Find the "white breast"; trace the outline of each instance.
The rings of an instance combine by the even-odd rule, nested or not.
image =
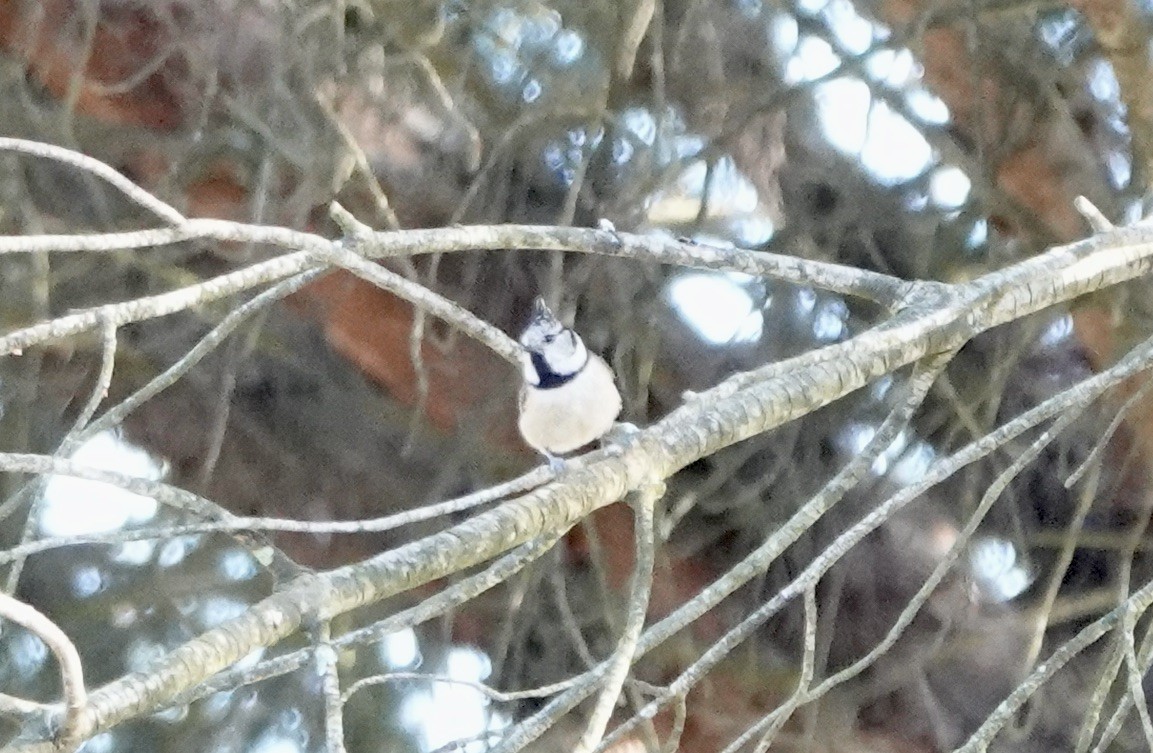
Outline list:
[[[527,385],[522,396],[519,428],[528,444],[538,450],[557,455],[573,451],[601,437],[610,429],[621,410],[621,400],[611,370],[603,360],[593,354],[579,375],[563,385],[550,389],[541,389]]]

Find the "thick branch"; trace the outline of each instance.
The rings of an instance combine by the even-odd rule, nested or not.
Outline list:
[[[979,332],[1113,282],[1145,273],[1153,249],[1144,232],[1120,232],[1055,250],[1044,256],[960,286],[919,284],[907,307],[886,325],[841,343],[742,376],[739,389],[725,383],[700,395],[636,436],[626,447],[568,471],[550,484],[439,533],[394,549],[364,562],[311,577],[252,607],[246,614],[201,635],[167,656],[151,673],[130,675],[94,692],[82,721],[88,735],[153,709],[211,677],[257,647],[271,645],[294,631],[304,617],[326,619],[484,562],[534,538],[565,529],[597,509],[718,450],[802,416],[924,356],[955,349]],[[1115,235],[1141,240],[1124,245],[1108,245]],[[489,238],[520,228],[485,228]]]
[[[373,258],[478,249],[538,249],[595,253],[661,263],[740,271],[873,299],[895,312],[887,322],[850,340],[736,376],[696,396],[614,452],[585,458],[548,484],[443,531],[353,565],[291,581],[285,589],[171,652],[147,673],[133,673],[94,692],[75,726],[86,737],[171,702],[258,648],[272,645],[307,624],[312,625],[487,561],[536,538],[556,536],[597,509],[666,478],[692,462],[806,414],[913,362],[955,350],[980,332],[1081,295],[1145,274],[1153,264],[1153,229],[1120,228],[962,284],[911,282],[834,265],[763,253],[703,246],[687,241],[594,229],[501,225],[358,234],[356,249]],[[289,253],[181,290],[72,314],[0,336],[0,353],[10,353],[55,338],[165,315],[306,272],[317,271],[342,251],[342,242],[292,230],[213,220],[182,220],[169,228],[103,235],[0,238],[0,252],[105,250],[148,247],[192,239],[253,243],[291,249]],[[449,306],[434,311],[453,323],[460,319]]]

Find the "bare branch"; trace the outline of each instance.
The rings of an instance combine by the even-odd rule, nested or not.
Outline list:
[[[73,150],[45,143],[14,138],[2,137],[0,141],[0,150],[19,152],[51,160],[78,168],[107,182],[137,204],[151,212],[170,225],[179,225],[186,219],[176,209],[161,201],[110,166],[94,158]]]
[[[548,697],[571,687],[582,679],[578,677],[545,686],[518,691],[499,691],[483,683],[441,675],[410,672],[389,672],[361,679],[352,684],[342,695],[345,702],[355,693],[367,687],[393,682],[416,681],[459,685],[473,689],[495,702],[510,703],[521,700]]]
[[[957,749],[957,753],[983,753],[996,735],[1016,714],[1024,704],[1038,689],[1071,660],[1110,631],[1131,614],[1137,616],[1153,604],[1153,582],[1149,582],[1137,591],[1123,604],[1077,633],[1074,637],[1059,647],[1026,678],[994,711],[964,745]]]
[[[434,596],[373,624],[347,633],[334,640],[334,646],[340,649],[371,643],[400,630],[416,626],[441,615],[504,582],[552,549],[560,536],[553,536],[532,541],[507,554],[478,573],[460,580]],[[178,697],[172,705],[188,703],[219,691],[231,689],[296,670],[303,666],[313,654],[312,648],[304,648],[263,662],[251,668],[233,668],[222,672],[193,690]],[[352,695],[351,687],[344,696]]]
[[[418,308],[448,322],[483,344],[519,369],[524,358],[524,349],[514,340],[495,327],[480,319],[462,307],[422,286],[411,281],[341,247],[333,247],[323,258],[363,279],[408,301]]]
[[[0,471],[62,475],[111,485],[129,492],[150,497],[165,505],[208,518],[205,522],[189,523],[37,539],[0,550],[0,564],[21,560],[33,554],[81,544],[111,544],[215,532],[230,533],[251,531],[323,534],[353,534],[381,532],[475,508],[536,487],[552,479],[556,475],[548,466],[540,466],[516,478],[455,499],[371,519],[327,521],[235,516],[203,497],[163,482],[128,476],[112,471],[78,465],[66,458],[34,454],[0,453]]]
[[[1118,628],[1124,652],[1124,660],[1129,694],[1132,704],[1136,707],[1147,747],[1153,751],[1153,721],[1150,716],[1142,682],[1144,673],[1142,672],[1136,655],[1134,643],[1134,632],[1136,624],[1136,614],[1132,611],[1127,611]]]
[[[341,693],[340,687],[338,655],[331,642],[331,622],[325,621],[317,630],[317,645],[314,657],[322,678],[321,684],[325,707],[324,713],[326,750],[330,753],[345,753],[343,715],[344,697]]]
[[[806,590],[803,598],[805,621],[803,651],[801,663],[801,671],[796,690],[774,713],[770,724],[755,749],[755,753],[766,753],[780,730],[800,704],[807,699],[810,684],[813,678],[817,622],[818,615],[815,586]]]
[[[85,737],[81,732],[81,715],[87,711],[88,697],[84,682],[83,665],[75,646],[65,633],[51,620],[34,608],[4,593],[0,593],[0,616],[29,630],[45,643],[56,658],[60,669],[63,698],[63,714],[60,730],[61,747],[71,747]]]
[[[929,489],[1033,427],[1077,406],[1083,406],[1097,399],[1108,389],[1134,374],[1153,367],[1153,339],[1132,351],[1112,368],[1046,401],[933,465],[919,481],[901,490],[843,533],[814,559],[804,571],[735,629],[713,645],[694,665],[697,671],[684,673],[638,716],[655,713],[663,703],[684,693],[711,666],[769,617],[819,579],[850,549],[894,514]],[[642,654],[661,644],[689,622],[704,613],[730,591],[717,587],[728,575],[719,579],[686,604],[647,630],[639,643],[638,652]],[[560,696],[509,734],[497,749],[498,753],[518,750],[540,734],[551,719],[569,711],[587,696],[587,689],[577,688]],[[606,737],[607,743],[628,728],[626,723]],[[746,564],[740,563],[729,572],[739,572]]]
[[[520,347],[507,335],[448,300],[370,260],[469,250],[529,249],[587,253],[767,276],[876,301],[893,316],[850,340],[740,374],[694,396],[619,449],[578,459],[560,474],[522,479],[448,503],[371,521],[314,522],[229,516],[209,500],[165,484],[79,467],[62,457],[0,454],[0,468],[13,471],[69,474],[115,484],[196,513],[206,522],[118,534],[116,540],[200,530],[368,531],[518,495],[457,525],[346,567],[286,580],[284,589],[165,655],[148,675],[127,675],[94,692],[87,705],[67,720],[78,739],[226,682],[242,683],[283,671],[320,651],[371,639],[449,608],[508,577],[541,555],[566,531],[598,508],[649,490],[690,463],[795,419],[895,371],[917,364],[904,397],[867,447],[756,551],[666,618],[644,630],[654,545],[651,508],[637,510],[637,566],[628,616],[614,655],[571,681],[537,714],[507,734],[496,750],[510,751],[536,738],[542,727],[600,689],[601,694],[578,750],[607,745],[672,701],[683,705],[688,690],[762,622],[798,596],[806,597],[806,642],[798,691],[765,721],[771,737],[793,710],[832,686],[809,688],[815,669],[815,588],[828,569],[865,536],[926,490],[1031,428],[1058,417],[1048,436],[1119,380],[1150,367],[1153,347],[1149,342],[1127,355],[1117,366],[1035,408],[933,465],[925,478],[894,495],[846,531],[791,582],[713,646],[628,722],[601,740],[632,664],[759,574],[866,475],[873,459],[889,447],[953,353],[979,333],[1092,291],[1139,277],[1153,269],[1153,229],[1097,227],[1099,234],[966,283],[910,282],[840,266],[650,235],[619,233],[610,225],[594,229],[507,225],[373,232],[336,206],[332,209],[346,236],[336,240],[283,228],[167,216],[173,226],[127,233],[0,238],[0,253],[110,250],[151,247],[192,240],[253,244],[287,252],[175,291],[72,313],[0,336],[0,353],[7,354],[98,328],[104,333],[104,361],[95,388],[70,436],[74,441],[114,424],[143,401],[173,383],[252,313],[333,267],[347,269],[471,335],[513,364],[521,359]],[[118,327],[199,306],[267,285],[273,285],[236,310],[175,365],[131,398],[88,425],[111,378]],[[234,663],[256,648],[273,645],[305,626],[326,625],[333,617],[491,561],[487,568],[407,611],[345,637],[326,636],[322,646],[237,674]],[[0,557],[18,558],[64,542],[50,539],[17,546]],[[341,715],[334,664],[327,680],[330,715]],[[1131,683],[1140,662],[1130,637],[1129,652],[1122,656]],[[1147,605],[1143,588],[1128,602],[1133,621]],[[114,183],[99,167],[81,160],[82,168]],[[920,608],[919,602],[900,615],[898,626]],[[1066,661],[1087,644],[1073,642],[1069,651]],[[342,736],[330,722],[330,745]]]
[[[1077,196],[1074,201],[1074,206],[1090,225],[1095,232],[1109,232],[1114,229],[1114,225],[1087,197],[1081,196]]]
[[[656,484],[637,492],[632,503],[634,515],[635,563],[624,628],[605,673],[603,687],[587,723],[585,731],[574,749],[574,753],[588,753],[600,743],[636,655],[637,640],[643,628],[652,588],[652,578],[655,561],[655,524],[654,509],[664,490],[663,484]]]

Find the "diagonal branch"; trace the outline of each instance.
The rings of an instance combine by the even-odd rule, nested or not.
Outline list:
[[[736,376],[695,396],[613,452],[587,457],[545,485],[444,530],[350,566],[294,578],[282,590],[172,651],[147,672],[132,673],[93,692],[75,724],[77,737],[87,737],[162,706],[228,668],[254,650],[276,644],[296,631],[493,559],[536,539],[555,537],[596,510],[671,476],[692,462],[806,414],[905,366],[955,351],[980,332],[1084,294],[1146,274],[1153,266],[1153,228],[1122,228],[1071,244],[966,283],[910,282],[840,266],[757,252],[698,245],[693,242],[598,229],[501,225],[374,233],[357,239],[356,249],[371,258],[469,250],[534,249],[581,252],[763,275],[874,300],[892,311],[891,319],[855,338]],[[141,248],[194,239],[252,243],[288,249],[290,253],[170,293],[89,309],[0,336],[0,353],[7,354],[56,338],[168,314],[293,276],[322,271],[343,242],[288,229],[214,220],[184,220],[169,228],[99,235],[0,238],[0,253]],[[661,641],[689,613],[677,613],[645,631],[638,643],[637,656]],[[845,534],[846,547],[910,499],[901,495]],[[811,583],[798,581],[765,606],[774,609],[803,592]],[[845,551],[834,545],[815,562],[810,577],[816,577]],[[713,584],[692,609],[724,596],[725,585]],[[974,444],[975,452],[992,446],[1006,431]],[[445,306],[439,313],[456,325],[461,317]],[[592,692],[592,682],[581,684],[581,692]]]

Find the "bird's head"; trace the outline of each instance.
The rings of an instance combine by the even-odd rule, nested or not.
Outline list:
[[[540,297],[534,303],[531,319],[520,337],[520,342],[527,352],[528,358],[525,371],[526,379],[533,384],[540,384],[552,377],[568,377],[580,371],[588,360],[588,353],[580,337],[572,330],[564,326],[551,311]]]

